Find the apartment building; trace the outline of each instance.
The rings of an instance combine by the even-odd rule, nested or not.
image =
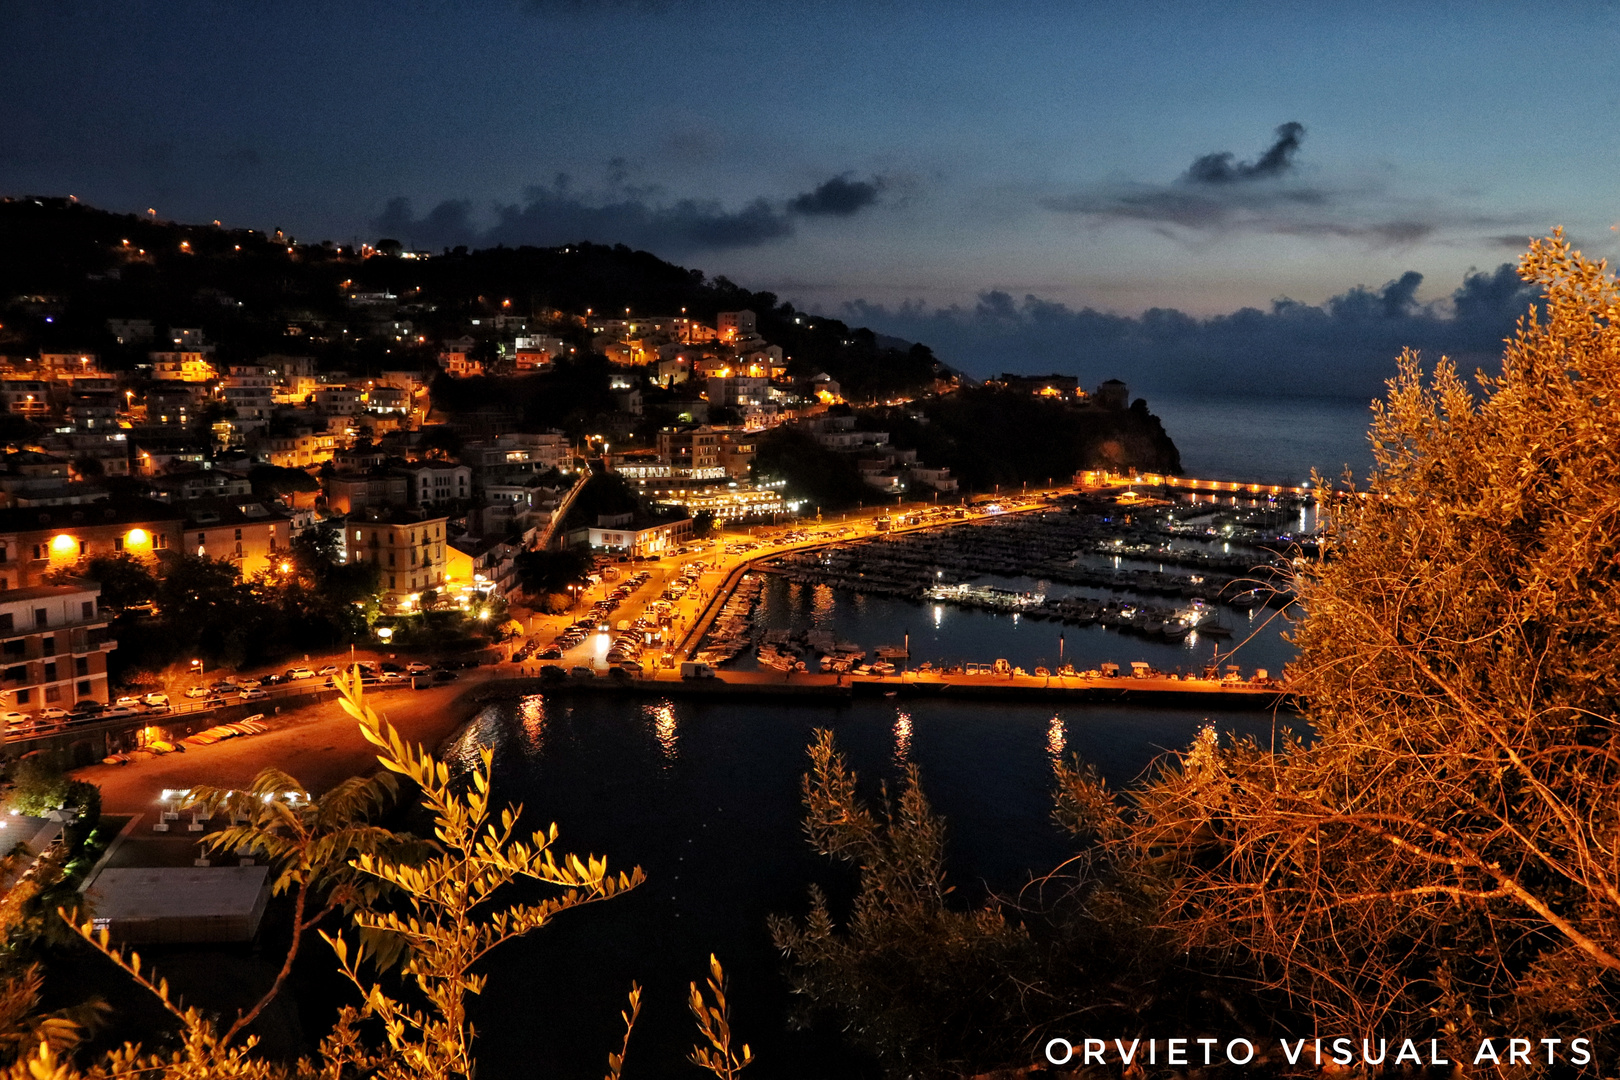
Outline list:
[[[391,509],[351,516],[347,526],[346,546],[348,563],[369,562],[377,567],[381,576],[384,606],[410,607],[418,604],[422,591],[444,589],[447,579],[446,532],[448,517],[421,515],[407,511]]]
[[[393,470],[406,478],[408,499],[412,506],[429,506],[457,499],[468,499],[471,495],[472,470],[469,466],[444,462],[420,461],[408,463]]]
[[[81,559],[124,552],[147,559],[164,550],[180,550],[185,512],[150,499],[129,499],[69,507],[0,509],[0,597],[5,589],[25,589],[44,585],[48,572],[76,567]]]
[[[288,515],[256,501],[223,499],[207,499],[188,503],[184,508],[188,515],[184,524],[186,553],[232,563],[244,579],[279,567],[288,557],[293,523]]]
[[[78,580],[71,584],[44,585],[0,592],[0,693],[12,709],[31,711],[47,707],[71,708],[79,700],[108,701],[107,656],[118,643],[108,635],[108,620],[99,609],[100,584]]]

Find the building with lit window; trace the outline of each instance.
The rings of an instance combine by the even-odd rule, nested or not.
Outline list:
[[[183,507],[187,515],[184,535],[186,553],[232,563],[244,579],[278,568],[288,559],[292,528],[291,517],[257,501],[216,498],[191,501]]]
[[[182,550],[182,529],[186,513],[151,499],[131,499],[52,508],[20,508],[0,510],[0,590],[28,588],[45,585],[47,573],[75,569],[85,558],[126,553],[146,559],[166,550]]]
[[[689,539],[693,522],[690,516],[656,521],[637,520],[634,515],[600,516],[596,525],[587,529],[587,542],[592,548],[624,553],[636,556],[661,555],[678,547]]]
[[[118,644],[109,636],[108,623],[99,606],[100,585],[86,580],[77,582],[9,590],[0,595],[0,694],[9,709],[32,712],[47,707],[71,708],[78,701],[108,702],[107,656]]]
[[[368,562],[378,567],[383,591],[382,603],[386,607],[415,608],[423,591],[443,591],[447,577],[446,532],[448,517],[423,515],[408,511],[392,509],[351,515],[347,523],[346,556],[349,563]]]

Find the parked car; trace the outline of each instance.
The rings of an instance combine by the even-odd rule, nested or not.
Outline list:
[[[379,666],[380,670],[385,673],[403,673],[405,669],[399,665],[391,662],[382,662]]]
[[[187,698],[206,698],[214,691],[209,687],[195,686],[187,689],[184,693]]]
[[[23,727],[32,725],[34,718],[28,714],[18,711],[8,711],[0,715],[0,719],[7,727],[14,728]]]
[[[316,671],[306,667],[296,667],[286,672],[286,677],[291,680],[299,681],[316,677]]]
[[[292,681],[291,676],[284,674],[271,674],[263,677],[260,681],[260,686],[272,686],[285,684]]]
[[[140,710],[127,706],[113,705],[93,715],[98,719],[107,720],[131,717],[139,714]]]
[[[397,670],[383,670],[377,680],[386,683],[404,681],[405,677],[403,673]]]
[[[142,701],[139,697],[126,695],[117,698],[113,704],[116,708],[127,708],[136,712],[141,711]]]
[[[67,718],[69,714],[66,710],[53,706],[39,710],[38,716],[40,720],[45,721],[58,722]]]
[[[259,679],[246,679],[237,681],[234,684],[238,690],[245,690],[259,688],[263,682]]]
[[[170,704],[169,696],[165,693],[157,692],[146,694],[143,702],[150,707],[158,707],[167,708]]]
[[[240,700],[244,702],[254,700],[262,699],[268,696],[267,691],[257,686],[244,688],[241,692]]]
[[[432,665],[419,661],[408,663],[405,669],[408,674],[422,674],[432,671]]]
[[[344,670],[342,666],[329,664],[320,668],[315,674],[320,677],[330,677]]]
[[[106,706],[100,702],[85,700],[76,703],[74,707],[69,713],[69,717],[73,719],[84,719],[98,716],[106,711]]]
[[[442,670],[433,673],[433,681],[438,682],[446,682],[455,681],[458,677],[456,673],[452,671]]]

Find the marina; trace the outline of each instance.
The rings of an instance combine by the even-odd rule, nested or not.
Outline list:
[[[761,557],[740,568],[708,628],[699,627],[692,657],[728,683],[742,683],[767,672],[808,685],[830,676],[833,687],[889,684],[888,692],[1018,694],[1034,691],[1085,700],[1105,692],[1117,699],[1149,693],[1164,699],[1200,700],[1208,693],[1254,693],[1277,700],[1284,696],[1281,675],[1291,651],[1279,635],[1292,592],[1276,584],[1276,545],[1313,537],[1279,531],[1279,521],[1304,522],[1300,507],[1267,500],[1259,505],[1202,505],[1193,497],[1121,509],[1113,499],[1067,495],[1050,508],[965,521],[938,513],[896,517],[899,530]]]

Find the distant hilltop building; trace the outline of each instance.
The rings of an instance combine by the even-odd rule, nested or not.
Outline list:
[[[1129,393],[1127,384],[1117,379],[1110,379],[1097,387],[1093,395],[1093,402],[1098,409],[1123,410],[1127,408],[1129,403]]]
[[[1079,388],[1079,381],[1077,377],[1058,374],[1034,375],[1022,375],[1011,373],[1003,373],[998,380],[1005,389],[1016,393],[1047,397],[1085,397],[1084,393]]]

